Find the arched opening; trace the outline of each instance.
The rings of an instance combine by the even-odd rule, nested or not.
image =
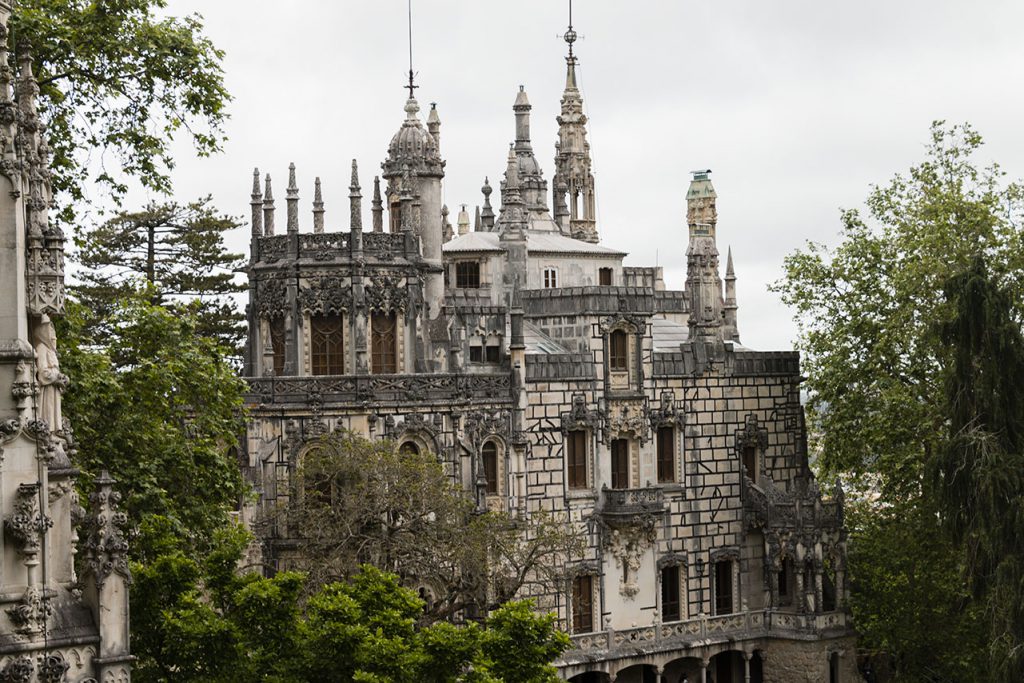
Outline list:
[[[403,455],[420,455],[420,448],[414,441],[406,440],[399,445],[399,453]]]
[[[701,659],[693,657],[685,657],[670,662],[664,666],[663,675],[663,681],[674,683],[701,683]]]
[[[711,659],[709,670],[713,683],[745,683],[745,663],[743,653],[736,651],[726,651],[716,655]]]
[[[319,460],[322,451],[318,448],[311,448],[301,457],[302,466],[301,475],[302,483],[303,505],[313,507],[329,506],[332,501],[332,483],[331,474],[322,467]]]
[[[628,667],[621,670],[616,673],[615,683],[657,683],[658,680],[656,668],[652,665],[644,664],[639,664]]]
[[[572,683],[608,683],[610,680],[610,676],[606,673],[589,671],[574,676],[568,679]]]
[[[483,444],[482,451],[483,468],[486,481],[486,493],[489,495],[497,495],[499,492],[499,483],[498,450],[497,444],[493,441],[488,441]]]

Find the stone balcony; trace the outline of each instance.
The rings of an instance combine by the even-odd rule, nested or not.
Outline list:
[[[508,371],[491,374],[468,374],[446,373],[388,375],[296,376],[245,378],[249,386],[248,400],[266,405],[277,404],[304,404],[310,400],[351,405],[393,403],[450,403],[454,401],[471,402],[507,402],[511,400],[511,379]]]
[[[605,522],[612,526],[628,525],[636,523],[640,519],[662,514],[666,509],[663,488],[651,486],[641,488],[621,489],[610,489],[605,486],[602,490],[602,499],[599,511]]]
[[[596,659],[625,658],[732,642],[770,637],[796,638],[844,633],[850,628],[847,613],[843,611],[804,613],[764,610],[717,616],[701,616],[692,619],[656,624],[623,630],[609,630],[571,636],[572,645],[557,664],[560,666],[571,666]]]

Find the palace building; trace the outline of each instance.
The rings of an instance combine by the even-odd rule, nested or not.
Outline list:
[[[515,134],[496,189],[485,179],[475,217],[463,207],[452,227],[440,191],[445,175],[439,111],[432,106],[425,118],[411,88],[400,127],[390,142],[366,212],[355,162],[352,167],[348,226],[328,225],[317,180],[311,230],[302,227],[293,166],[285,193],[285,225],[278,223],[270,176],[253,175],[247,357],[249,425],[241,458],[246,476],[260,494],[249,519],[290,502],[303,456],[325,434],[339,428],[435,454],[480,510],[499,509],[522,519],[546,510],[583,529],[588,543],[583,556],[565,558],[564,579],[555,591],[533,596],[541,609],[555,611],[572,638],[572,647],[557,663],[566,680],[635,682],[857,681],[848,609],[842,490],[823,496],[809,468],[798,353],[754,351],[742,344],[731,250],[722,275],[716,193],[709,170],[694,172],[685,198],[688,243],[663,247],[686,255],[686,282],[665,282],[661,268],[624,266],[625,252],[602,242],[595,207],[596,190],[571,29],[551,183],[545,177],[530,136],[531,104],[524,88],[511,94]],[[279,569],[301,563],[302,542],[284,525],[263,526],[262,561]],[[742,236],[723,224],[722,234],[741,241]]]

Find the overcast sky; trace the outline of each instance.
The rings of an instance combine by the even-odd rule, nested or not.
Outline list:
[[[681,290],[685,277],[685,192],[692,169],[710,168],[719,197],[719,248],[732,245],[737,273],[740,333],[745,345],[764,350],[790,348],[796,331],[791,314],[766,287],[780,277],[783,257],[810,240],[836,242],[840,207],[859,207],[871,187],[921,160],[931,120],[969,121],[986,137],[985,159],[998,160],[1013,177],[1024,177],[1024,2],[943,0],[774,1],[576,0],[574,9],[580,84],[589,118],[601,241],[629,252],[627,265],[663,265],[668,287]],[[406,0],[170,0],[168,11],[176,15],[197,12],[205,17],[208,36],[225,51],[226,85],[233,96],[225,153],[208,159],[192,159],[188,145],[178,146],[174,196],[183,200],[211,193],[222,210],[247,217],[252,167],[273,173],[278,210],[283,214],[288,162],[296,162],[302,195],[302,230],[310,230],[313,177],[323,178],[328,230],[347,229],[347,189],[350,159],[358,159],[365,195],[403,118],[407,56]],[[520,83],[531,99],[533,146],[548,179],[552,176],[559,99],[564,86],[566,2],[555,0],[413,0],[414,57],[421,107],[437,102],[442,122],[442,155],[446,159],[445,198],[454,224],[459,204],[478,205],[484,175],[497,185],[514,132],[512,105]],[[248,231],[240,229],[231,246],[246,249]]]

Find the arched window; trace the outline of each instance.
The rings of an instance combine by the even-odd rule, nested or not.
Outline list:
[[[371,316],[371,357],[372,373],[377,374],[393,374],[397,372],[397,362],[396,345],[397,341],[396,318],[395,312],[387,313],[374,312]]]
[[[482,448],[482,455],[484,474],[486,481],[486,493],[489,495],[496,495],[499,493],[498,470],[498,449],[496,444],[492,441],[487,441]]]
[[[420,451],[419,446],[413,441],[408,440],[403,442],[402,442],[399,448],[399,453],[405,455],[419,455]]]
[[[334,314],[332,315],[315,315],[310,318],[311,328],[310,342],[311,350],[311,369],[313,375],[337,375],[344,374],[344,349],[342,316]]]
[[[283,317],[274,317],[269,320],[269,330],[271,345],[273,356],[273,370],[275,376],[280,376],[284,374],[285,356],[285,322]]]
[[[612,372],[625,372],[628,368],[628,339],[625,331],[621,330],[615,330],[610,334],[609,343],[609,367]]]

